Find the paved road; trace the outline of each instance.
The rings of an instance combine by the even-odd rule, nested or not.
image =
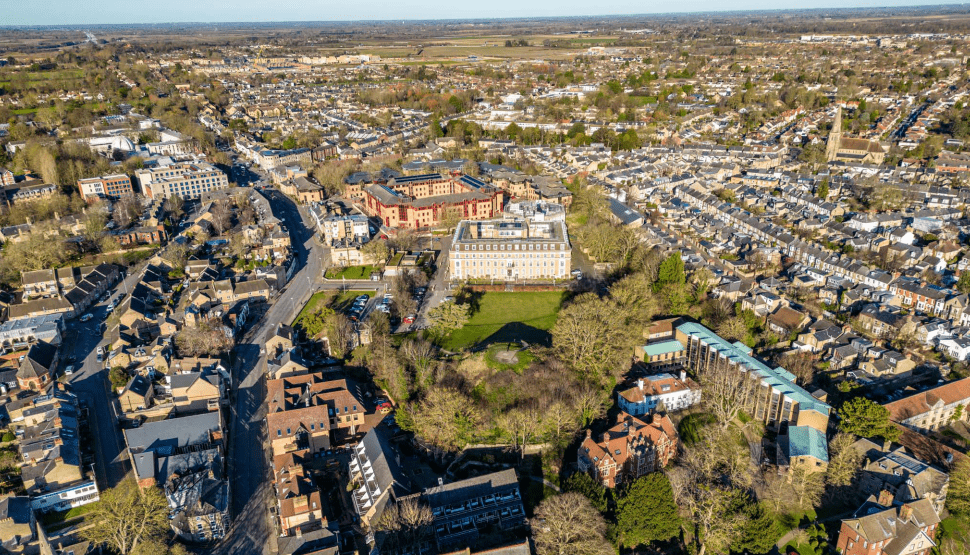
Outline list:
[[[97,347],[102,340],[101,326],[107,312],[106,308],[110,300],[91,307],[88,312],[94,317],[87,322],[73,320],[67,324],[69,339],[73,336],[73,350],[66,353],[74,358],[75,373],[67,379],[76,394],[88,404],[88,421],[97,443],[95,451],[95,473],[100,488],[113,487],[127,475],[130,469],[124,438],[118,423],[115,400],[109,394],[108,370],[103,368],[103,364],[97,361]],[[142,271],[131,274],[111,291],[111,299],[117,299],[119,292],[130,291],[139,282]]]
[[[212,551],[217,554],[272,553],[276,552],[277,530],[268,510],[275,504],[270,473],[269,453],[266,448],[265,411],[266,382],[265,378],[266,360],[260,353],[261,346],[279,323],[289,324],[312,293],[314,284],[323,270],[322,251],[297,207],[284,195],[274,190],[267,190],[273,215],[283,221],[291,235],[298,270],[273,304],[256,324],[241,340],[233,352],[234,393],[231,404],[228,458],[229,476],[232,481],[232,504],[233,524],[225,540]]]

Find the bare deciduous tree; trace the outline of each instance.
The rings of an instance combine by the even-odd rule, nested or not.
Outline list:
[[[698,374],[702,387],[702,396],[704,404],[715,417],[724,430],[751,401],[755,392],[754,381],[749,378],[748,374],[740,372],[730,365],[718,359],[705,366]]]
[[[405,498],[399,502],[392,504],[384,510],[375,526],[375,536],[381,548],[392,552],[396,549],[405,550],[418,547],[430,538],[432,534],[430,527],[433,521],[433,515],[431,509],[425,504],[414,498]]]
[[[581,493],[565,493],[545,499],[537,508],[532,523],[533,537],[538,555],[612,555],[615,551],[605,538],[606,524],[602,516]]]

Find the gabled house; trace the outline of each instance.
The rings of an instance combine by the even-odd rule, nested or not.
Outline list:
[[[594,440],[589,429],[578,451],[578,466],[580,470],[591,474],[595,480],[610,488],[632,481],[641,476],[664,468],[677,453],[679,438],[672,422],[666,414],[653,413],[642,419],[620,412],[617,423],[599,438],[599,441]]]
[[[38,341],[31,346],[20,365],[17,374],[17,380],[21,389],[28,390],[42,390],[53,378],[53,371],[58,361],[58,347],[43,341]]]
[[[850,518],[842,520],[837,545],[838,551],[845,555],[928,555],[936,544],[933,539],[940,519],[928,500],[921,500],[900,505],[893,505],[891,493],[882,492],[878,498],[871,498]]]

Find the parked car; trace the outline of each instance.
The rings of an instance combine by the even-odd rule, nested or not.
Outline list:
[[[73,374],[74,372],[74,366],[72,365],[68,365],[65,369],[65,370],[64,374],[69,376]]]
[[[80,322],[87,322],[93,319],[93,315],[89,313],[84,315],[80,318]]]
[[[404,325],[405,324],[413,324],[415,320],[416,316],[417,315],[411,314],[411,315],[407,315],[403,320]]]
[[[393,409],[392,405],[388,402],[384,402],[377,405],[377,411],[383,414],[390,413]]]

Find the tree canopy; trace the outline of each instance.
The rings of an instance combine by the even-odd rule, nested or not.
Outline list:
[[[623,547],[631,548],[657,541],[665,541],[677,536],[680,530],[680,520],[671,485],[665,474],[658,472],[654,472],[638,478],[622,490],[617,501],[615,529],[618,543]]]
[[[839,426],[840,431],[852,433],[865,438],[878,437],[892,441],[898,440],[901,432],[889,419],[889,410],[864,397],[857,397],[843,404],[839,412],[840,421]]]

